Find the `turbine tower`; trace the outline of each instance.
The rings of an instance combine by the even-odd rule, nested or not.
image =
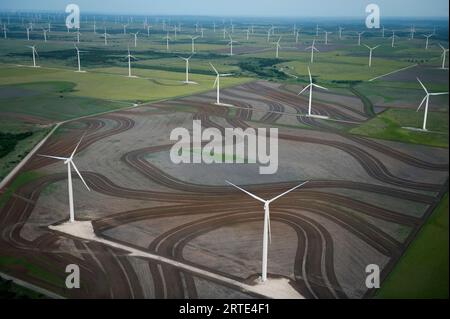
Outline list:
[[[233,75],[231,74],[220,74],[217,70],[212,63],[210,63],[211,67],[212,67],[216,74],[216,77],[213,88],[214,87],[216,87],[217,91],[216,102],[215,104],[217,105],[226,106],[230,106],[229,104],[225,104],[220,102],[220,78],[223,77],[227,77]]]
[[[270,211],[270,204],[275,201],[293,191],[303,186],[308,183],[308,181],[304,182],[289,190],[269,200],[265,200],[228,181],[225,181],[230,185],[245,193],[255,199],[263,203],[264,205],[264,215],[263,238],[262,266],[261,282],[263,283],[267,281],[267,270],[268,250],[268,246],[271,241]]]
[[[137,37],[139,33],[139,31],[135,33],[132,33],[134,37],[134,46],[136,49],[137,45]]]
[[[36,55],[39,56],[38,54],[35,46],[26,46],[32,49],[33,61],[33,66],[34,68],[39,67],[36,64]]]
[[[81,71],[80,55],[80,53],[83,53],[87,51],[80,51],[76,45],[74,45],[77,53],[78,69],[76,72],[82,73],[81,72],[85,73],[84,72],[86,71]]]
[[[424,35],[425,39],[426,37],[426,42],[425,49],[428,50],[429,46],[429,38],[433,36],[433,34],[428,34],[430,35]]]
[[[361,46],[361,36],[366,32],[364,31],[362,32],[357,32],[358,36],[358,46]]]
[[[238,43],[238,42],[233,40],[231,36],[231,34],[229,34],[230,43],[229,41],[228,45],[230,46],[230,56],[231,56],[235,55],[233,53],[233,43]]]
[[[440,43],[439,45],[443,51],[442,56],[442,65],[441,69],[443,70],[447,69],[445,68],[447,53],[449,50],[450,49],[445,49]]]
[[[282,37],[280,36],[277,42],[275,43],[276,47],[276,57],[278,60],[279,56],[279,50],[281,47],[280,42]]]
[[[339,27],[339,39],[342,40],[342,31],[345,29],[343,27]]]
[[[109,35],[108,33],[107,35],[106,28],[105,26],[104,31],[104,35],[103,33],[104,41],[104,45],[107,46],[108,42],[107,43],[107,39]]]
[[[137,76],[133,76],[131,72],[131,59],[138,60],[133,56],[131,55],[129,47],[128,48],[128,55],[125,57],[128,58],[128,68],[129,72],[128,73],[128,77],[133,78],[131,77],[135,77]]]
[[[47,34],[48,30],[44,29],[43,30],[44,42],[47,42]]]
[[[193,55],[192,55],[187,58],[181,57],[180,58],[186,62],[186,78],[184,82],[182,83],[189,84],[198,84],[195,82],[193,82],[189,80],[189,62]]]
[[[311,46],[306,48],[305,50],[307,50],[311,49],[311,63],[314,63],[314,51],[320,52],[315,46],[315,39],[314,39],[312,44]]]
[[[80,41],[80,36],[81,34],[78,28],[76,33],[77,37],[77,43],[81,42]]]
[[[8,28],[7,30],[6,24],[3,24],[3,27],[4,39],[7,39],[7,34]]]
[[[169,52],[170,50],[169,42],[170,40],[169,31],[167,34],[163,39],[166,40],[166,51]]]
[[[369,67],[371,67],[372,63],[372,57],[373,51],[379,47],[381,46],[379,45],[378,45],[374,47],[370,47],[364,44],[364,46],[366,46],[369,50]]]
[[[69,158],[52,156],[44,155],[40,155],[38,156],[64,161],[64,164],[66,164],[68,169],[68,182],[69,204],[69,219],[70,223],[74,223],[75,221],[73,194],[72,175],[71,168],[74,169],[89,192],[90,189],[83,178],[73,161],[73,158],[84,136],[84,134],[78,143]]]
[[[30,41],[30,28],[27,27],[26,29],[27,37],[27,41]]]
[[[325,35],[325,45],[328,45],[328,35],[333,33],[331,32],[324,31]]]
[[[392,31],[392,36],[389,38],[392,38],[391,47],[394,48],[395,46],[395,37],[396,39],[395,31]]]
[[[195,52],[195,40],[199,38],[199,36],[194,36],[192,37],[191,35],[191,53],[194,54]]]
[[[310,117],[314,117],[323,119],[327,119],[328,117],[325,116],[315,115],[312,114],[312,99],[313,87],[316,87],[324,90],[328,90],[327,88],[320,86],[314,83],[312,77],[311,72],[309,66],[308,69],[310,84],[303,89],[298,95],[300,95],[304,92],[309,89],[309,97],[308,116]]]

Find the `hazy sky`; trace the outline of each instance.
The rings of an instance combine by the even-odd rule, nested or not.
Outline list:
[[[0,0],[0,10],[28,10],[63,11],[67,4],[74,3],[80,6],[81,12],[118,13],[126,14],[128,13],[139,14],[196,15],[237,16],[279,16],[302,17],[306,16],[315,17],[354,17],[365,16],[365,8],[367,4],[374,3],[380,5],[382,17],[448,17],[449,7],[449,0],[374,0],[370,1],[360,0],[108,0],[74,0],[70,1],[60,0]]]

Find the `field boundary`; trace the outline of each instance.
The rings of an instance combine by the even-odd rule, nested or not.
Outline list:
[[[24,281],[15,277],[9,275],[2,272],[0,272],[0,277],[4,279],[4,280],[11,281],[15,284],[33,291],[46,296],[53,299],[67,299],[55,293],[27,282]]]

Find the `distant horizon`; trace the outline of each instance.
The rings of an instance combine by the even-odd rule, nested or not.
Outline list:
[[[187,2],[183,0],[131,0],[127,1],[111,0],[107,2],[95,0],[74,0],[70,1],[52,0],[15,0],[13,1],[0,1],[0,11],[7,12],[47,12],[64,13],[66,5],[70,3],[77,4],[81,10],[81,14],[87,14],[161,16],[187,16],[224,17],[273,18],[332,18],[365,19],[367,15],[365,11],[367,4],[374,3],[379,6],[382,19],[387,18],[448,19],[449,5],[448,0],[378,0],[374,1],[366,0],[318,0],[310,2],[306,0],[229,0],[224,1],[194,0]]]

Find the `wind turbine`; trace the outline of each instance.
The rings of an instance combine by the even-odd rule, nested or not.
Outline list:
[[[250,29],[246,29],[248,30],[245,30],[246,34],[246,39],[248,42],[249,39]]]
[[[320,86],[314,83],[313,82],[313,81],[310,69],[308,66],[309,80],[310,78],[310,84],[304,88],[303,89],[298,95],[300,95],[304,92],[309,89],[309,97],[308,116],[310,117],[314,117],[323,119],[327,119],[328,118],[327,116],[315,115],[312,114],[312,99],[313,87],[316,87],[324,90],[328,90],[327,88]]]
[[[28,26],[26,29],[27,37],[27,41],[30,41],[30,29]]]
[[[325,35],[325,45],[328,45],[328,35],[333,33],[331,32],[324,31]]]
[[[201,38],[204,38],[204,29],[202,26],[200,30],[201,34]]]
[[[134,35],[134,47],[137,47],[137,37],[139,33],[139,31],[135,33],[131,33]]]
[[[76,45],[74,45],[77,53],[78,69],[76,72],[83,73],[86,71],[81,71],[80,55],[80,53],[83,53],[87,51],[80,51]]]
[[[76,33],[77,37],[77,43],[81,42],[80,41],[80,37],[81,33],[80,34],[79,28]]]
[[[125,24],[123,26],[123,34],[126,35],[127,31],[127,26],[129,25]]]
[[[267,281],[267,268],[268,250],[268,246],[271,241],[270,211],[270,204],[275,201],[293,191],[305,185],[308,181],[304,182],[289,190],[269,200],[265,200],[228,181],[225,181],[230,185],[245,193],[255,199],[263,203],[264,205],[264,215],[263,238],[262,266],[261,282],[263,283]]]
[[[395,31],[392,31],[392,36],[389,38],[392,38],[391,47],[394,48],[395,46],[395,40],[396,34],[395,36]]]
[[[428,34],[430,35],[424,35],[424,36],[426,39],[426,44],[425,49],[428,50],[429,44],[429,38],[433,36],[433,34]]]
[[[296,37],[295,40],[297,44],[299,42],[300,30],[297,30],[296,35]]]
[[[358,46],[361,46],[361,36],[366,32],[364,31],[362,32],[357,32],[358,36]]]
[[[103,33],[104,41],[105,46],[107,46],[108,42],[107,43],[107,38],[109,35],[108,33],[107,35],[106,28],[105,26],[104,31],[104,35]]]
[[[71,170],[72,166],[73,168],[76,172],[87,189],[89,191],[91,190],[90,189],[83,178],[73,161],[73,158],[84,136],[83,134],[83,136],[78,143],[69,158],[52,156],[44,155],[40,155],[38,156],[64,161],[64,164],[66,164],[68,169],[68,182],[69,204],[69,217],[70,223],[71,223],[75,222],[74,209],[73,195],[72,174]]]
[[[382,38],[385,38],[385,27],[383,24],[382,29]]]
[[[191,53],[193,53],[194,55],[195,51],[195,40],[199,38],[199,36],[196,36],[192,37],[191,35]]]
[[[425,111],[424,116],[423,125],[422,129],[405,127],[407,129],[426,132],[427,130],[427,121],[429,104],[429,100],[430,96],[446,95],[449,92],[435,93],[430,93],[424,85],[420,80],[421,79],[417,78],[418,81],[426,93],[426,95],[419,106],[417,110],[417,113],[425,102]]]
[[[273,27],[272,25],[272,27],[268,29],[267,40],[267,42],[270,42],[270,39],[273,29],[274,31]]]
[[[216,105],[226,106],[230,106],[229,104],[225,104],[220,102],[220,78],[223,77],[227,77],[233,75],[231,74],[220,74],[217,70],[212,63],[209,63],[215,72],[216,73],[216,77],[213,88],[214,87],[216,87],[217,88]]]
[[[230,47],[230,56],[231,56],[235,55],[233,53],[233,43],[238,43],[238,42],[233,40],[231,36],[231,34],[229,34],[230,42],[228,44]]]
[[[345,29],[343,27],[339,27],[339,39],[342,40],[342,31]]]
[[[281,47],[280,42],[282,37],[280,36],[277,42],[275,43],[276,47],[276,58],[279,58],[279,50]]]
[[[44,29],[43,28],[44,42],[47,42],[47,34],[48,30]]]
[[[438,45],[442,48],[443,52],[442,57],[443,57],[441,70],[442,68],[443,70],[447,68],[445,68],[446,61],[447,51],[448,53],[449,49],[445,49],[441,44]]]
[[[4,39],[7,39],[7,30],[8,30],[6,26],[6,24],[3,24]]]
[[[32,49],[33,59],[33,66],[34,68],[39,67],[36,64],[36,55],[39,56],[38,54],[35,46],[26,46]]]
[[[147,25],[147,36],[150,37],[150,30],[151,26],[149,25]]]
[[[129,69],[128,76],[130,78],[134,78],[137,76],[132,76],[131,71],[131,59],[135,59],[136,61],[136,57],[135,57],[131,55],[129,47],[128,48],[128,55],[125,57],[128,58],[128,71]]]
[[[166,40],[166,51],[168,52],[170,51],[169,42],[170,40],[169,31],[166,36],[167,37],[162,38],[165,40]]]
[[[189,61],[192,57],[194,55],[192,55],[187,58],[181,57],[180,58],[186,62],[186,78],[184,82],[182,83],[189,84],[196,84],[198,83],[189,80]]]
[[[306,48],[305,50],[307,50],[311,49],[311,63],[315,62],[314,61],[314,51],[320,52],[315,46],[315,39],[314,39],[312,44],[311,46]]]
[[[316,28],[316,37],[320,36],[319,35],[319,26],[317,23]]]
[[[380,46],[381,45],[378,45],[374,47],[370,47],[364,44],[364,46],[366,46],[369,50],[370,51],[369,56],[369,67],[371,67],[372,63],[372,56],[373,50],[374,50]]]
[[[410,31],[410,39],[413,40],[414,38],[414,37],[416,30],[414,25],[412,25]]]

